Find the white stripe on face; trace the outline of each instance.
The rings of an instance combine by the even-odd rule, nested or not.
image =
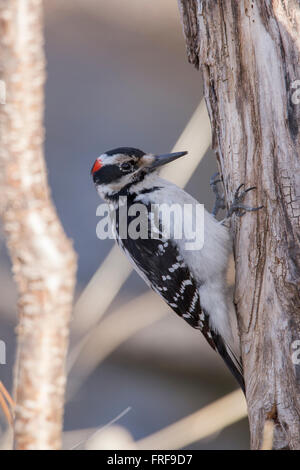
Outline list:
[[[102,154],[96,159],[102,162],[102,166],[109,165],[117,165],[125,161],[130,160],[136,160],[134,157],[121,154],[117,154],[113,155]]]
[[[138,166],[141,168],[150,166],[154,159],[154,155],[150,154],[146,154],[142,157],[139,160],[136,156],[132,155],[126,155],[119,153],[111,156],[104,153],[100,155],[97,159],[100,163],[101,161],[101,166],[119,164],[126,161],[130,161],[139,162]]]

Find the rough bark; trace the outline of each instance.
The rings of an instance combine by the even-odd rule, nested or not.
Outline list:
[[[45,65],[44,61],[42,23],[42,0],[0,0],[0,78],[6,85],[6,103],[0,106],[0,164],[1,168],[0,185],[0,199],[1,213],[14,275],[19,291],[18,349],[15,370],[14,392],[16,401],[15,420],[15,449],[56,449],[60,447],[65,383],[64,368],[75,275],[75,256],[71,244],[65,235],[50,198],[43,154],[43,121]]]
[[[247,187],[257,185],[257,191],[248,194],[247,202],[254,206],[263,204],[265,208],[256,213],[248,213],[240,219],[233,218],[234,249],[236,265],[236,290],[235,295],[241,338],[251,436],[251,448],[261,448],[264,424],[269,418],[275,422],[273,448],[300,449],[300,367],[295,360],[295,347],[299,345],[300,333],[300,141],[300,121],[300,6],[298,0],[267,0],[256,2],[248,0],[178,0],[190,62],[200,67],[203,75],[205,96],[213,132],[213,144],[223,177],[227,200],[231,200],[235,189],[244,181]]]

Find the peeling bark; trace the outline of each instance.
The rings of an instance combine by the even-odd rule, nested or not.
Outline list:
[[[19,298],[18,350],[15,368],[14,387],[16,403],[15,418],[15,449],[60,449],[65,383],[64,367],[68,340],[68,329],[73,296],[76,262],[72,245],[66,237],[51,200],[48,187],[43,151],[44,130],[43,122],[45,66],[44,61],[42,25],[42,0],[0,0],[0,79],[5,83],[6,93],[5,104],[0,104],[0,208],[15,280],[18,286]]]
[[[258,2],[247,0],[198,0],[192,1],[179,0],[179,3],[190,62],[200,67],[203,75],[205,96],[213,131],[213,145],[223,177],[227,200],[232,200],[233,192],[242,181],[248,186],[257,186],[257,191],[248,194],[247,202],[254,206],[263,204],[265,208],[256,213],[248,213],[242,218],[232,220],[236,269],[236,286],[235,299],[240,329],[251,435],[251,448],[261,448],[264,425],[268,419],[274,422],[274,448],[300,449],[300,366],[295,351],[300,339],[300,81],[300,5],[298,0],[266,0]]]

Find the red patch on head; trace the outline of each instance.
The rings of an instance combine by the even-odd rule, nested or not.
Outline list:
[[[102,161],[99,159],[97,159],[94,164],[92,168],[91,173],[93,174],[99,170],[101,169],[102,165]]]

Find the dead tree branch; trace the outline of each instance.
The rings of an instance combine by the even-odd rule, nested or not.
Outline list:
[[[236,265],[236,287],[235,298],[241,335],[252,448],[261,448],[265,421],[272,420],[274,424],[273,448],[300,449],[300,367],[293,352],[300,339],[300,139],[300,9],[298,0],[231,1],[227,0],[179,0],[179,4],[190,63],[200,67],[203,75],[205,97],[213,131],[213,144],[223,177],[227,199],[231,201],[235,188],[243,182],[248,186],[257,186],[256,194],[249,195],[248,203],[258,207],[261,203],[266,207],[257,213],[248,213],[242,219],[233,219],[234,246]]]
[[[19,291],[18,351],[16,364],[14,389],[16,402],[15,419],[15,449],[56,449],[60,447],[65,383],[64,367],[68,340],[68,328],[71,310],[75,277],[75,255],[70,242],[66,237],[51,200],[48,187],[43,151],[44,130],[43,121],[45,67],[43,45],[42,0],[0,0],[0,77],[6,88],[6,103],[0,105],[0,131],[1,135],[0,156],[1,173],[0,188],[1,213],[14,275]]]

